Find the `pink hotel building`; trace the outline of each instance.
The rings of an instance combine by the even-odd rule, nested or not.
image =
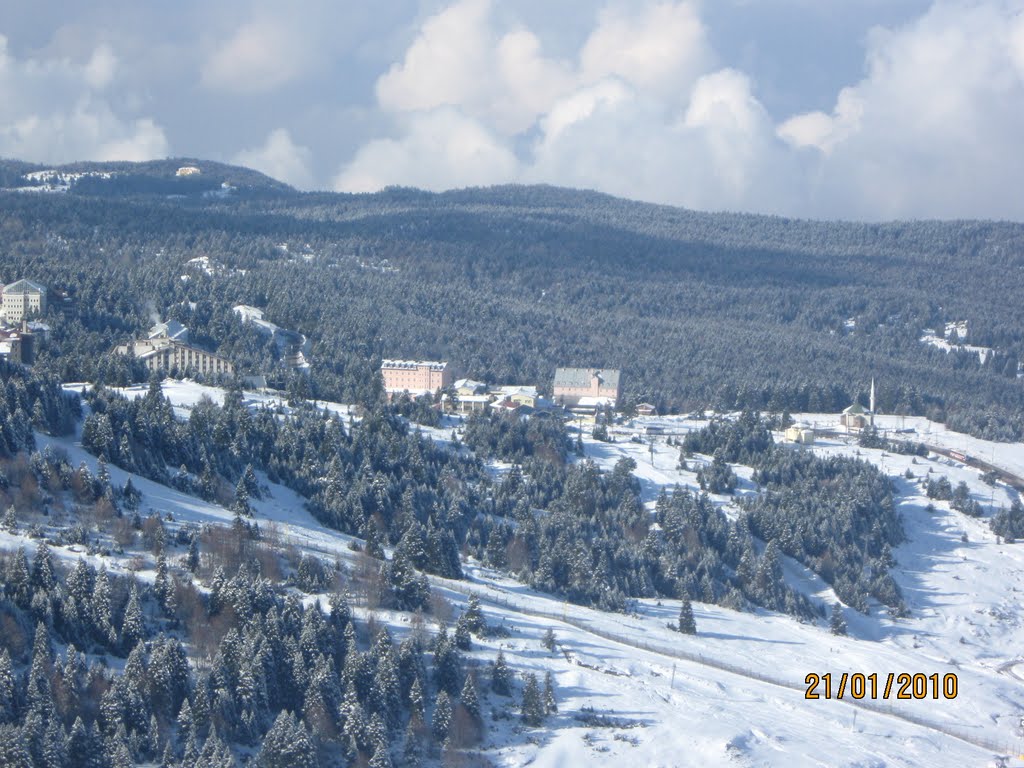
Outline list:
[[[407,391],[413,396],[436,392],[437,390],[450,386],[453,382],[452,370],[447,362],[390,360],[383,360],[381,367],[385,390],[389,396]]]

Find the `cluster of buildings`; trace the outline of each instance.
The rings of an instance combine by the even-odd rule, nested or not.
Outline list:
[[[31,364],[34,359],[37,337],[48,332],[48,326],[38,321],[30,322],[30,318],[36,318],[46,313],[48,307],[49,293],[48,289],[40,283],[27,279],[20,279],[3,287],[0,299],[0,357],[16,363]],[[62,303],[66,300],[66,296],[60,294],[57,299]]]
[[[381,370],[385,389],[389,398],[404,392],[414,397],[449,390],[455,395],[447,400],[451,409],[463,413],[493,409],[502,409],[523,414],[569,412],[580,414],[592,414],[605,407],[617,407],[621,394],[621,375],[619,370],[588,368],[556,368],[551,398],[542,397],[534,385],[517,385],[490,387],[484,383],[467,378],[455,380],[451,366],[444,361],[382,360]]]
[[[183,374],[190,372],[206,376],[229,375],[234,374],[234,365],[223,357],[188,344],[188,329],[176,321],[171,320],[153,325],[145,339],[137,339],[116,347],[113,353],[127,355],[141,360],[147,369],[152,372],[170,373],[173,369]]]
[[[874,427],[876,410],[875,393],[875,383],[872,378],[870,387],[869,404],[867,408],[856,401],[842,411],[839,417],[839,426],[845,428],[847,434],[859,433],[870,428]],[[804,445],[809,445],[814,443],[817,436],[815,429],[810,425],[798,422],[785,429],[784,436],[787,442]]]

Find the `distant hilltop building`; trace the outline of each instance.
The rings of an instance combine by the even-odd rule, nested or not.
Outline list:
[[[45,313],[47,306],[47,289],[42,285],[29,279],[22,279],[3,287],[2,309],[5,320],[11,324],[18,324],[29,315]]]
[[[201,174],[201,169],[195,166],[188,165],[188,166],[179,167],[176,172],[176,177],[187,177]]]
[[[143,362],[148,370],[166,373],[176,370],[181,373],[191,372],[208,376],[223,374],[232,375],[234,371],[233,365],[225,358],[165,337],[152,338],[154,339],[136,340],[117,346],[113,352],[135,357]]]
[[[407,391],[414,396],[431,393],[450,386],[453,382],[452,370],[447,362],[427,361],[383,360],[381,366],[385,390],[389,396]]]
[[[573,368],[556,368],[553,390],[554,401],[569,407],[584,405],[591,407],[602,405],[616,405],[621,395],[620,378],[620,371],[615,369]]]

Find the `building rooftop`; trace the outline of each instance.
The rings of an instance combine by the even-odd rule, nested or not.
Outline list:
[[[502,386],[492,391],[507,398],[518,395],[530,397],[538,397],[537,387],[528,385],[509,385]]]
[[[447,367],[447,362],[428,361],[392,360],[386,359],[382,361],[381,368],[398,369],[415,369],[428,366],[431,370],[442,371]]]
[[[619,388],[620,371],[616,369],[576,368],[557,368],[555,374],[554,387],[585,388],[590,387],[592,376],[597,375],[601,381],[600,386],[615,388]]]
[[[3,294],[16,294],[39,293],[45,294],[47,290],[44,286],[34,281],[27,279],[21,279],[4,287]]]
[[[187,337],[188,333],[188,329],[180,323],[172,319],[167,321],[154,324],[149,331],[149,339],[164,337],[172,339],[183,339]]]

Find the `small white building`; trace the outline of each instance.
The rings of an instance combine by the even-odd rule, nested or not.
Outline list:
[[[815,442],[816,434],[814,429],[804,424],[794,424],[785,430],[784,436],[787,442],[804,445],[811,445]]]

